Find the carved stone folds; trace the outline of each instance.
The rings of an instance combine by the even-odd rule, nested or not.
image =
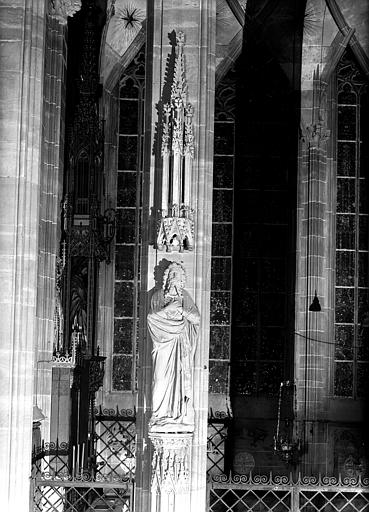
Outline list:
[[[170,433],[150,433],[149,436],[154,447],[154,451],[152,461],[152,492],[159,494],[187,494],[190,490],[190,461],[192,437],[191,433],[176,434]]]
[[[184,47],[184,34],[178,31],[174,75],[170,102],[163,105],[162,120],[163,118],[161,155],[163,160],[161,192],[161,216],[157,240],[157,249],[162,250],[183,252],[193,250],[194,225],[192,216],[193,212],[190,203],[192,172],[192,163],[194,155],[193,108],[191,104],[186,102],[187,88],[185,74],[183,48]]]

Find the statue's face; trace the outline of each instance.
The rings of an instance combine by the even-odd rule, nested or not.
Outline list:
[[[169,289],[173,288],[182,289],[183,287],[181,278],[181,274],[180,272],[176,270],[172,270],[169,274],[168,277],[168,287]]]

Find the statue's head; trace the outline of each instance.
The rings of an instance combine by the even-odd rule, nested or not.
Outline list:
[[[184,267],[180,263],[174,262],[167,267],[164,273],[163,284],[164,296],[168,293],[172,293],[174,288],[177,292],[180,296],[184,287],[186,279],[186,275]]]

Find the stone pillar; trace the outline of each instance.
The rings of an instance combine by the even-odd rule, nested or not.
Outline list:
[[[330,227],[330,207],[328,183],[327,141],[330,135],[322,114],[326,107],[326,85],[322,83],[317,71],[314,77],[311,99],[310,122],[303,127],[298,183],[297,252],[296,309],[296,339],[295,343],[297,392],[297,417],[299,424],[299,436],[305,445],[305,451],[302,461],[302,473],[307,474],[326,473],[326,426],[320,421],[326,417],[329,382],[329,345],[328,320],[331,304],[329,295],[330,249],[328,242]]]
[[[0,476],[1,509],[5,511],[18,510],[29,511],[29,498],[32,440],[33,385],[35,338],[40,183],[44,49],[45,41],[45,2],[38,0],[25,0],[17,2],[4,0],[1,4],[0,15],[2,22],[0,53],[0,109],[1,127],[0,190],[0,271],[1,275],[0,298],[0,326],[1,396],[0,451],[1,455]]]
[[[138,445],[139,456],[137,462],[136,510],[148,510],[157,494],[147,470],[153,462],[156,469],[159,438],[151,436],[149,441],[147,427],[151,414],[151,386],[152,372],[151,341],[145,325],[151,293],[160,281],[153,279],[172,261],[182,262],[187,274],[186,288],[200,311],[201,318],[193,374],[193,400],[195,420],[190,460],[189,486],[190,492],[186,507],[187,512],[205,510],[206,506],[207,419],[208,413],[208,377],[211,247],[213,140],[215,66],[215,26],[216,2],[211,0],[186,2],[179,0],[157,0],[148,3],[146,61],[146,120],[143,204],[150,207],[145,211],[143,241],[148,250],[143,253],[143,285],[146,290],[146,299],[140,312],[142,349],[140,356],[141,366],[138,380],[141,384],[138,401],[138,432],[142,432],[142,445]],[[162,210],[163,130],[163,106],[169,101],[173,82],[176,46],[175,39],[181,31],[184,35],[184,70],[186,82],[185,101],[191,104],[193,154],[192,163],[190,196],[193,222],[193,246],[188,250],[181,251],[181,240],[178,245],[158,247],[157,240],[158,210]],[[152,510],[170,510],[183,510],[181,500],[171,501],[168,496],[166,505],[161,497]],[[189,170],[185,159],[184,172],[188,177]],[[169,438],[160,439],[164,449]]]
[[[53,15],[46,15],[46,32],[43,116],[42,151],[40,186],[40,211],[38,256],[37,313],[37,334],[38,342],[35,355],[36,362],[35,383],[35,400],[41,408],[46,417],[42,427],[43,438],[48,442],[50,434],[58,435],[59,440],[68,441],[68,436],[65,432],[59,436],[57,424],[51,425],[52,419],[51,415],[52,371],[50,362],[57,336],[54,323],[56,284],[55,280],[56,268],[56,260],[59,256],[60,222],[60,206],[63,189],[65,116],[65,99],[67,52],[67,19],[53,10]],[[60,269],[63,263],[59,261]]]

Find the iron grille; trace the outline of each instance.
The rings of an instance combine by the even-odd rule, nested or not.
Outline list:
[[[33,476],[46,475],[49,477],[56,477],[70,473],[69,472],[69,462],[71,454],[68,443],[42,442],[41,446],[34,448],[32,455],[32,462]]]
[[[269,476],[237,475],[229,478],[224,475],[216,475],[209,481],[208,490],[208,512],[240,512],[246,510],[252,512],[369,512],[369,479],[360,477],[356,479],[325,477],[304,477],[298,476],[297,480],[286,476]]]
[[[36,480],[33,495],[34,512],[76,512],[99,511],[132,512],[131,504],[132,500],[130,484],[120,483],[112,483],[114,484],[77,481],[68,482],[59,480],[59,481],[54,480],[49,482],[44,480]]]
[[[133,478],[135,471],[135,457],[136,415],[135,411],[124,409],[103,409],[101,406],[95,410],[94,418],[95,422],[96,458],[96,468],[97,476],[118,478],[125,477]]]
[[[207,458],[207,475],[225,474],[226,441],[228,434],[228,430],[231,419],[230,411],[222,412],[216,411],[215,414],[211,408],[208,420]]]

